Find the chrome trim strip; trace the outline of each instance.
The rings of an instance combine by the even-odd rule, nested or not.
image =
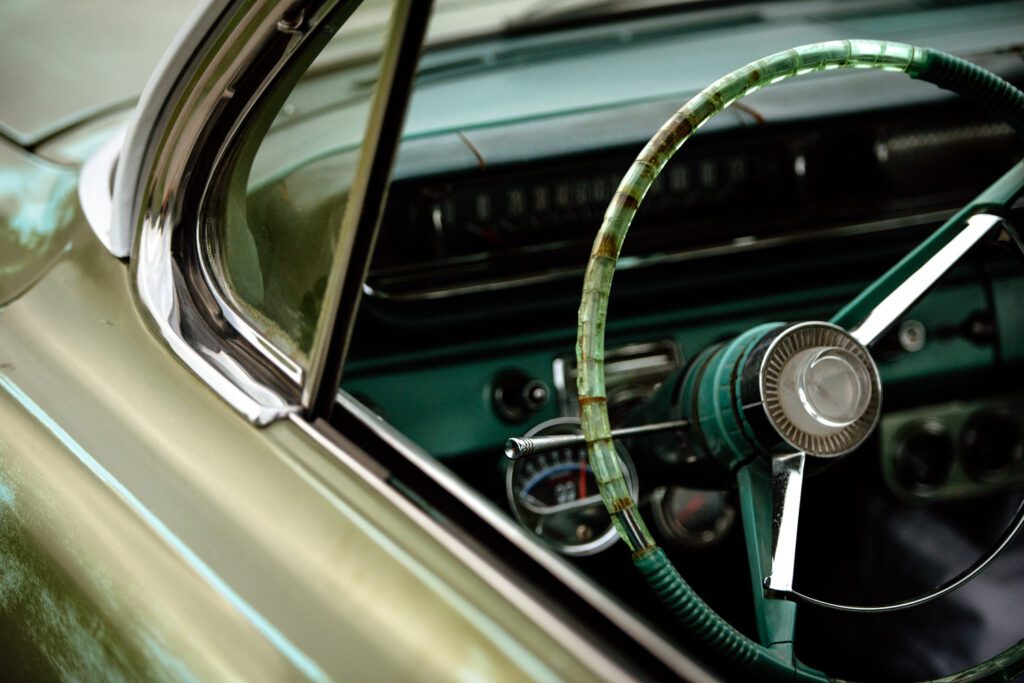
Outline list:
[[[166,105],[187,65],[204,44],[208,44],[208,34],[217,20],[231,4],[233,0],[206,0],[199,3],[177,34],[157,66],[142,93],[130,126],[125,135],[114,183],[111,236],[109,248],[112,254],[120,258],[127,258],[131,252],[140,217],[141,198],[136,190],[143,181],[142,172],[151,154],[154,140],[158,139],[161,118],[166,110]]]
[[[179,359],[213,390],[254,424],[265,425],[298,410],[298,406],[285,400],[280,394],[269,388],[236,360],[225,342],[197,320],[197,314],[189,307],[195,304],[185,287],[181,271],[171,253],[170,241],[173,231],[169,229],[158,231],[139,240],[139,246],[133,261],[135,273],[136,294],[151,317],[150,322]]]
[[[117,166],[118,156],[122,147],[126,131],[122,129],[96,150],[84,163],[80,171],[78,191],[79,200],[87,221],[101,243],[112,253],[117,255],[113,245],[115,241],[113,217],[113,196],[114,176]]]
[[[360,420],[380,438],[402,454],[414,465],[549,572],[580,597],[607,616],[614,624],[686,681],[708,681],[712,678],[671,644],[624,608],[610,596],[598,589],[578,570],[531,538],[506,515],[475,491],[470,489],[441,464],[374,413],[341,389],[337,394],[338,404]],[[437,539],[461,549],[457,554],[479,567],[483,578],[493,580],[503,579],[501,573],[467,548],[449,531],[428,518],[425,523],[433,522]],[[352,468],[364,476],[371,476],[363,466],[357,463]],[[593,650],[589,643],[582,642],[573,646]],[[304,419],[294,414],[292,421],[302,426]],[[327,441],[326,446],[337,454],[340,450]],[[347,463],[355,459],[346,455],[340,459]],[[397,497],[398,493],[392,490],[385,495]],[[422,511],[417,510],[416,519],[424,517]],[[570,633],[565,637],[577,640],[576,634]],[[556,621],[560,632],[565,626]],[[303,429],[314,430],[313,426],[307,425]],[[378,479],[375,487],[384,485]]]
[[[682,353],[677,342],[669,339],[655,341],[631,343],[605,351],[605,383],[609,393],[617,393],[613,390],[627,377],[631,384],[641,379],[659,383],[674,370],[682,367]],[[556,357],[552,362],[552,373],[559,409],[562,415],[579,417],[579,408],[576,393],[576,360],[574,352]]]
[[[304,381],[305,373],[303,368],[287,356],[246,320],[238,311],[234,303],[229,301],[210,269],[210,264],[206,258],[200,257],[196,259],[197,266],[206,285],[210,296],[216,304],[220,313],[229,325],[252,345],[260,350],[265,358],[271,362],[295,384],[300,385]],[[195,235],[197,254],[203,254],[204,230],[198,230]]]
[[[835,238],[887,232],[944,220],[955,214],[954,210],[940,210],[905,217],[858,223],[820,230],[763,238],[752,236],[736,238],[727,243],[689,249],[683,251],[624,257],[620,259],[617,270],[631,270],[747,251],[765,249],[793,244],[808,243]],[[393,294],[372,284],[372,276],[363,287],[364,294],[374,299],[392,301],[419,301],[447,299],[463,295],[505,290],[511,287],[521,287],[581,277],[584,269],[581,265],[553,269],[543,273],[513,277],[498,280],[426,289],[409,293]]]

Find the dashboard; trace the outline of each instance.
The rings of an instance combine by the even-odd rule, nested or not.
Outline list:
[[[767,246],[782,241],[883,229],[895,221],[949,209],[968,199],[972,182],[990,182],[1013,161],[1020,148],[1009,126],[983,121],[948,104],[944,109],[935,107],[881,112],[819,124],[810,131],[804,123],[770,127],[757,109],[747,108],[738,127],[696,140],[659,175],[630,231],[628,258],[620,267],[629,269],[736,249]],[[610,197],[637,150],[633,147],[544,160],[525,168],[520,164],[489,169],[481,156],[481,167],[473,171],[395,183],[366,292],[370,297],[394,300],[434,299],[519,286],[579,273]]]
[[[545,543],[667,633],[676,631],[642,584],[621,579],[629,564],[596,494],[596,482],[578,443],[514,464],[502,452],[508,437],[565,435],[578,431],[574,346],[583,266],[609,198],[638,149],[710,68],[714,75],[773,49],[855,29],[912,33],[903,40],[956,49],[1020,86],[1024,78],[1019,39],[1006,37],[1024,23],[1017,3],[943,6],[911,31],[912,13],[881,9],[732,17],[728,26],[666,20],[434,48],[426,53],[341,387],[401,431]],[[650,401],[705,349],[765,321],[825,320],[1024,154],[1024,146],[1009,128],[935,89],[873,74],[851,74],[825,81],[817,78],[759,93],[713,121],[668,164],[646,198],[622,254],[607,328],[608,401],[614,427],[653,421]],[[811,474],[807,505],[840,506],[830,519],[803,517],[798,575],[822,594],[863,601],[912,593],[970,563],[1000,531],[1024,481],[1024,307],[1024,274],[1012,249],[978,247],[877,346],[886,402],[877,435],[851,457]],[[800,625],[808,662],[851,677],[935,676],[973,663],[1020,639],[991,595],[1024,596],[1024,582],[1011,571],[945,602],[914,614],[861,618],[812,613]],[[691,453],[684,434],[619,441],[618,454],[655,533],[704,599],[741,630],[754,631],[745,562],[736,495],[683,466]],[[656,64],[613,96],[579,82],[581,68],[606,58],[626,70]],[[942,622],[962,643],[938,653],[893,635],[915,630],[923,643]],[[666,82],[665,63],[643,60],[672,53],[680,87],[642,90],[648,81]],[[458,123],[433,125],[441,101]],[[1006,562],[1024,566],[1019,542]],[[845,636],[863,640],[863,647],[843,646]],[[554,82],[533,81],[544,67]],[[973,29],[952,31],[968,15]]]

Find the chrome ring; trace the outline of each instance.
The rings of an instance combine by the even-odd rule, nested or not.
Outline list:
[[[808,322],[790,326],[774,340],[766,351],[762,360],[759,379],[762,404],[771,425],[790,446],[809,455],[821,457],[837,457],[852,451],[867,439],[879,420],[881,409],[881,383],[877,368],[867,349],[841,328],[830,323]],[[813,433],[794,423],[784,408],[780,394],[783,369],[799,353],[816,347],[833,348],[848,352],[857,358],[869,374],[871,391],[867,406],[861,415],[845,426],[823,429],[821,433]]]

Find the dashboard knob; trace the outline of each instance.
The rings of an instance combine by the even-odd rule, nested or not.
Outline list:
[[[954,466],[955,450],[953,440],[943,424],[936,420],[927,420],[910,425],[900,439],[895,453],[894,464],[894,473],[899,482],[907,491],[921,493],[933,490],[942,486],[948,479]]]
[[[497,414],[506,422],[515,423],[521,422],[544,408],[549,400],[550,392],[547,385],[541,380],[533,378],[518,370],[508,370],[497,374],[492,383],[492,403]]]
[[[972,415],[964,425],[962,433],[963,453],[962,457],[964,468],[973,480],[984,483],[993,483],[1003,480],[1021,460],[1024,449],[1024,435],[1021,424],[1018,419],[1006,412],[994,410],[983,410]]]

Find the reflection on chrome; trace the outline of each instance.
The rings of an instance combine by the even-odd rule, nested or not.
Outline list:
[[[312,37],[320,33],[338,2],[326,3],[301,30],[279,31],[277,19],[294,9],[294,3],[277,0],[245,0],[208,6],[191,18],[187,35],[178,39],[145,93],[123,152],[112,199],[113,217],[104,244],[118,255],[138,228],[131,264],[139,301],[151,316],[150,323],[175,353],[199,377],[252,422],[263,425],[297,411],[304,371],[255,330],[220,292],[204,259],[210,255],[201,228],[209,196],[225,189],[217,183],[240,140],[239,112],[225,106],[226,99],[248,103],[248,107],[281,86],[285,67],[313,49]],[[272,55],[280,68],[267,70],[267,55]],[[194,72],[193,79],[180,79],[183,72]],[[200,58],[205,62],[202,69],[195,68]]]
[[[863,345],[870,345],[893,325],[962,257],[985,236],[1002,223],[1002,217],[983,213],[972,216],[961,231],[954,236],[921,266],[872,309],[865,319],[851,331],[852,336]]]
[[[792,591],[802,483],[806,456],[803,452],[773,457],[772,464],[773,493],[772,498],[772,558],[771,573],[765,582],[765,587],[771,591],[780,592]]]
[[[118,154],[123,144],[125,132],[121,131],[113,136],[89,157],[82,167],[79,182],[79,198],[88,223],[100,241],[108,250],[117,255],[113,245],[112,189],[114,172],[117,162]]]
[[[582,445],[586,443],[583,434],[559,434],[553,435],[526,437],[511,437],[506,442],[504,452],[507,458],[515,460],[525,456],[540,454],[565,447]],[[611,432],[611,438],[617,438],[652,434],[683,429],[688,426],[689,421],[685,419],[617,429]]]

